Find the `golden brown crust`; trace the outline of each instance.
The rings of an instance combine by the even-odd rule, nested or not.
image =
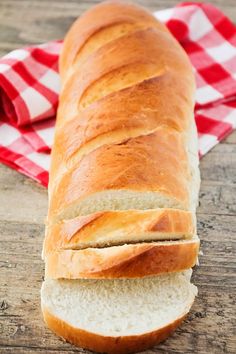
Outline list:
[[[82,216],[72,219],[62,221],[47,227],[47,230],[44,245],[44,254],[61,249],[79,249],[91,247],[100,247],[106,245],[113,245],[131,242],[135,243],[146,240],[163,240],[188,239],[193,237],[195,230],[192,214],[186,211],[171,209],[154,209],[150,210],[105,211]]]
[[[100,4],[85,14],[74,24],[66,37],[61,58],[61,69],[64,79],[57,118],[56,135],[52,155],[49,190],[50,199],[49,212],[49,223],[66,208],[98,192],[104,192],[108,190],[119,190],[157,192],[173,200],[172,204],[182,209],[188,209],[190,202],[190,172],[186,147],[187,134],[191,125],[193,105],[194,79],[190,63],[182,48],[163,25],[156,20],[151,14],[136,6],[117,1]],[[89,47],[87,59],[80,63],[80,54]]]
[[[46,323],[51,330],[59,336],[64,338],[69,342],[80,347],[88,349],[97,352],[115,354],[135,353],[149,348],[163,341],[179,326],[186,316],[186,314],[164,327],[152,332],[141,335],[133,336],[114,337],[110,336],[110,337],[88,332],[84,330],[72,327],[67,323],[51,314],[46,307],[42,306],[43,315]]]
[[[65,76],[65,71],[69,69],[74,62],[77,55],[85,43],[95,34],[104,29],[120,24],[132,24],[138,26],[147,25],[154,26],[161,29],[163,31],[167,31],[166,27],[155,19],[149,12],[139,6],[120,1],[107,1],[93,7],[82,16],[77,19],[67,34],[64,42],[63,51],[60,57],[60,73],[62,77]]]
[[[160,126],[168,126],[175,130],[182,132],[188,128],[189,120],[191,113],[191,103],[188,98],[184,93],[189,92],[191,88],[188,82],[173,74],[168,73],[156,78],[146,80],[136,85],[111,94],[107,97],[95,102],[82,111],[77,114],[64,125],[62,119],[62,125],[58,124],[56,132],[51,171],[51,178],[57,176],[62,160],[69,167],[78,161],[91,150],[103,144],[109,140],[110,143],[123,141],[129,138],[150,133],[155,130]],[[73,87],[64,92],[64,97],[62,102],[67,102],[67,108],[70,103],[70,109],[77,104],[77,99],[76,95],[69,94],[76,91]],[[173,114],[173,106],[179,101],[179,110],[177,116]],[[168,105],[164,104],[164,99],[168,94]],[[73,130],[73,134],[69,133]]]
[[[185,148],[184,137],[175,131],[162,127],[152,134],[131,139],[120,144],[109,145],[105,145],[90,153],[81,160],[78,166],[75,166],[63,175],[59,183],[55,183],[49,206],[49,218],[57,216],[61,212],[95,193],[107,191],[115,191],[122,190],[140,192],[145,192],[149,191],[159,193],[165,197],[173,199],[180,209],[187,209],[189,206],[189,182],[191,178],[188,166],[188,160]]]
[[[187,56],[172,36],[165,32],[156,30],[152,28],[148,28],[140,31],[125,35],[108,43],[92,53],[82,65],[70,69],[67,80],[62,89],[59,108],[57,116],[57,125],[62,121],[65,122],[72,118],[82,114],[79,110],[83,109],[94,101],[113,92],[129,87],[148,79],[166,75],[172,77],[173,81],[169,87],[171,86],[179,92],[178,84],[185,87],[181,94],[187,99],[187,105],[193,110],[193,101],[194,79],[191,67]],[[177,115],[176,108],[181,107],[181,103],[174,99],[174,103],[170,102],[170,107],[174,116]],[[161,101],[165,100],[167,92],[164,80],[159,91],[161,95]],[[142,106],[142,100],[138,102],[138,106]],[[126,105],[126,101],[122,102]]]
[[[133,244],[119,246],[115,246],[107,248],[89,248],[82,250],[63,250],[52,252],[47,255],[45,260],[46,264],[45,275],[49,278],[64,278],[68,279],[91,278],[131,278],[155,275],[166,273],[182,271],[193,267],[196,263],[199,247],[199,241],[195,239],[190,241],[160,242]]]
[[[52,163],[50,173],[50,186],[49,191],[52,195],[49,210],[49,219],[55,216],[76,200],[78,201],[97,192],[103,192],[110,188],[110,181],[119,176],[111,189],[137,191],[158,191],[179,202],[179,207],[185,209],[189,206],[189,188],[190,174],[186,149],[186,133],[189,128],[192,117],[194,81],[191,67],[185,53],[163,25],[159,24],[151,15],[148,21],[154,21],[156,25],[126,34],[103,45],[90,54],[86,61],[77,67],[73,67],[73,72],[63,86],[57,119],[56,137],[52,155]],[[144,22],[148,13],[138,8],[116,2],[97,6],[98,12],[108,8],[105,23],[114,20],[114,14],[118,6],[119,12],[131,17],[134,24],[137,10]],[[73,61],[70,48],[73,42],[79,49],[82,44],[80,35],[75,39],[73,33],[87,31],[86,27],[80,29],[82,21],[91,21],[90,16],[93,11],[84,16],[85,20],[78,21],[71,33],[66,38],[62,62],[68,56]],[[114,166],[117,158],[119,166]],[[106,178],[102,177],[106,170]],[[137,168],[136,173],[132,165]],[[126,158],[122,155],[127,154]]]
[[[120,37],[108,43],[92,53],[82,65],[74,68],[73,73],[67,81],[63,88],[58,116],[58,119],[64,119],[68,106],[67,102],[74,94],[77,98],[77,104],[75,108],[75,114],[79,107],[83,108],[87,104],[82,96],[86,96],[87,90],[91,90],[93,85],[107,76],[107,80],[104,84],[104,88],[108,93],[109,85],[112,93],[112,87],[111,83],[113,78],[119,83],[120,73],[122,76],[133,73],[132,81],[129,85],[140,82],[151,77],[155,77],[170,71],[168,66],[172,67],[171,73],[178,73],[180,78],[189,68],[189,63],[186,54],[183,54],[178,43],[173,40],[171,36],[151,28],[149,28]],[[193,84],[193,77],[190,75],[184,80]],[[120,85],[125,81],[123,77]],[[69,112],[71,115],[71,106]],[[102,97],[101,92],[98,93]]]

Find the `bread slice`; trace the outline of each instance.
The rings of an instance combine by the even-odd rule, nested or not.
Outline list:
[[[49,252],[61,249],[84,249],[90,247],[102,247],[120,245],[127,243],[137,243],[146,241],[191,239],[196,232],[195,221],[192,213],[187,211],[166,208],[162,209],[138,210],[116,211],[107,211],[99,212],[59,222],[48,226],[46,230],[46,236],[44,242],[44,252],[47,256]]]
[[[62,278],[67,279],[87,279],[91,278],[98,279],[123,278],[132,278],[159,275],[164,273],[179,272],[193,267],[197,262],[199,246],[199,239],[195,237],[191,240],[166,241],[131,244],[102,248],[88,248],[81,250],[59,250],[48,253],[45,259],[45,277],[48,278],[58,279]]]
[[[50,329],[71,343],[97,352],[114,353],[129,353],[143,350],[164,340],[181,322],[189,311],[197,291],[195,286],[190,283],[189,274],[183,273],[175,273],[152,278],[104,280],[57,280],[47,279],[43,284],[41,292],[41,302],[44,319]]]
[[[61,278],[73,279],[88,278],[129,278],[161,274],[167,272],[178,272],[192,267],[196,264],[199,245],[199,240],[196,235],[195,226],[195,221],[191,212],[167,208],[165,209],[137,210],[119,211],[105,211],[62,221],[47,227],[43,250],[43,255],[46,265],[45,269],[47,277],[56,279]]]

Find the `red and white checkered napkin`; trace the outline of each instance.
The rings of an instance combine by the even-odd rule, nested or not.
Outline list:
[[[0,59],[0,161],[4,163],[47,186],[50,160],[50,149],[52,145],[56,111],[58,102],[58,94],[60,87],[58,71],[58,55],[61,48],[62,42],[57,41],[41,45],[16,50]],[[165,23],[187,52],[195,69],[197,85],[195,116],[199,135],[199,151],[200,157],[206,153],[236,127],[236,28],[228,18],[220,11],[210,4],[188,3],[183,3],[176,7],[154,13],[156,17]]]

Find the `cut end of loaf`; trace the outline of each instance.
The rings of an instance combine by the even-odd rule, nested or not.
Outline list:
[[[45,277],[55,279],[102,279],[137,278],[183,271],[192,267],[196,264],[199,246],[199,240],[195,237],[193,240],[181,241],[166,241],[125,245],[106,248],[89,248],[82,250],[63,250],[51,252],[45,257]]]
[[[191,284],[185,273],[176,273],[153,278],[108,280],[79,280],[75,281],[61,280],[46,280],[43,284],[41,292],[42,306],[45,321],[52,330],[72,343],[95,351],[113,353],[132,352],[145,349],[164,339],[181,321],[189,311],[197,292],[196,287]]]
[[[167,196],[163,194],[156,192],[137,192],[126,190],[108,190],[103,192],[98,193],[94,193],[90,196],[74,203],[65,208],[54,217],[51,221],[55,222],[68,219],[72,219],[78,216],[83,215],[87,215],[92,214],[98,212],[109,210],[131,210],[129,209],[144,210],[162,208],[171,208],[175,209],[186,210],[187,206],[185,201],[182,203],[175,199]]]

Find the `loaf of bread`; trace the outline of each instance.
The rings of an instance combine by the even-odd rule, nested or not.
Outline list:
[[[195,234],[195,211],[198,199],[199,177],[196,126],[194,122],[193,113],[195,82],[192,69],[186,54],[164,26],[150,14],[137,6],[114,1],[99,4],[78,19],[67,34],[60,59],[60,68],[62,84],[50,173],[49,194],[49,208],[44,253],[45,261],[51,260],[46,255],[53,251],[68,249],[81,249],[87,247],[99,247],[136,243],[145,241],[172,240],[190,238]],[[179,269],[178,255],[176,259],[176,266],[172,263],[172,269],[183,270],[196,263],[199,242],[196,236],[191,244],[180,243],[177,251],[191,248],[192,262],[182,262],[183,269]],[[192,231],[189,235],[189,220],[183,221],[192,217]],[[144,267],[150,267],[147,263],[150,258],[146,257]],[[178,228],[185,225],[185,229]],[[79,252],[77,258],[81,257]]]
[[[197,133],[193,115],[195,84],[192,68],[186,54],[164,25],[159,22],[143,8],[122,1],[108,1],[95,6],[76,21],[66,36],[60,59],[60,74],[62,83],[50,172],[49,191],[49,206],[43,252],[45,263],[45,282],[42,289],[42,306],[45,320],[56,333],[74,343],[96,351],[124,353],[143,349],[165,338],[187,313],[193,301],[195,292],[188,277],[181,272],[194,266],[197,260],[199,241],[196,231],[196,212],[200,180],[198,162]],[[140,325],[133,312],[137,310],[125,304],[134,291],[133,286],[138,291],[139,287],[147,290],[150,308],[146,313],[148,323]],[[92,306],[98,307],[97,312],[91,319],[98,327],[89,326],[90,316],[82,310],[90,306],[90,297],[94,301]],[[124,296],[117,306],[114,300],[113,284],[117,289],[121,286]],[[110,309],[103,320],[103,310],[106,296],[110,297]],[[118,322],[109,327],[109,316],[113,319],[112,308],[118,306],[114,315]],[[145,292],[136,298],[140,307],[145,304]],[[80,294],[83,304],[73,302],[76,292]],[[119,324],[126,312],[128,313],[126,327]],[[82,314],[79,320],[73,312],[75,305]],[[174,304],[173,295],[178,290],[179,305]],[[164,287],[159,293],[155,293],[155,283],[160,290],[162,282]],[[168,314],[165,321],[161,319],[166,310]],[[165,290],[170,298],[163,301]],[[178,288],[184,289],[182,299]],[[100,302],[104,292],[104,305]],[[141,278],[137,279],[117,279],[113,278]],[[129,327],[130,315],[133,322]],[[149,279],[143,280],[147,276],[153,276]]]

